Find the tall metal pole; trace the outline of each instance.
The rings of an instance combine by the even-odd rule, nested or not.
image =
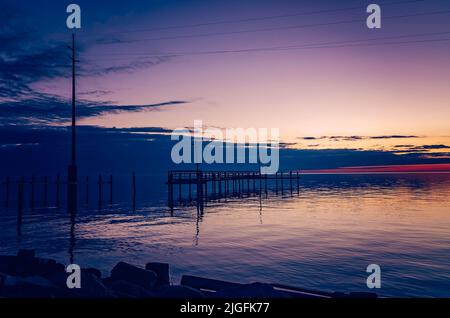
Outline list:
[[[75,50],[75,35],[73,32],[72,37],[72,95],[72,116],[71,139],[71,163],[68,167],[68,188],[67,186],[68,194],[67,196],[68,200],[68,207],[71,212],[76,211],[77,201],[77,177],[76,154],[76,119],[75,96],[75,65],[76,61]]]
[[[72,145],[72,166],[76,166],[76,120],[75,101],[75,61],[76,63],[75,57],[75,35],[73,32],[72,37]]]

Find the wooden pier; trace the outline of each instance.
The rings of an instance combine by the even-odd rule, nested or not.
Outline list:
[[[282,194],[286,190],[294,191],[294,186],[299,192],[299,171],[280,172],[273,174],[262,174],[258,171],[212,171],[190,170],[169,170],[166,184],[168,185],[168,205],[172,211],[176,201],[174,197],[174,192],[178,192],[178,202],[194,202],[193,187],[195,190],[195,202],[201,206],[209,200],[225,198],[265,192],[266,194],[269,189],[269,180],[275,180],[275,189],[272,189],[278,194],[279,190]],[[187,198],[183,197],[183,192],[187,192]],[[188,188],[183,190],[183,186]]]

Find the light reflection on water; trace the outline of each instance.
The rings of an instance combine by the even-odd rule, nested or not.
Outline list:
[[[332,291],[369,291],[365,286],[367,264],[378,263],[382,270],[382,288],[376,292],[388,296],[450,296],[450,174],[417,174],[412,175],[306,175],[301,177],[299,192],[295,188],[292,194],[286,186],[283,196],[271,193],[244,199],[232,199],[218,203],[209,202],[202,216],[193,206],[176,209],[172,217],[165,206],[166,194],[162,179],[156,177],[150,182],[155,187],[144,197],[149,200],[131,213],[125,189],[117,195],[117,203],[113,208],[100,211],[85,209],[77,214],[75,230],[71,238],[70,220],[66,212],[53,209],[25,213],[21,239],[16,236],[16,217],[13,211],[0,211],[0,254],[15,253],[18,248],[35,248],[40,256],[51,257],[68,264],[72,252],[75,262],[81,265],[98,267],[106,273],[119,259],[140,265],[153,261],[170,262],[174,282],[178,281],[182,273],[240,282],[263,281]]]

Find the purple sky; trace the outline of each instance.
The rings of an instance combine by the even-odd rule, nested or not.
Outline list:
[[[337,136],[416,135],[435,143],[448,143],[450,110],[450,40],[450,4],[446,1],[378,1],[382,8],[382,30],[368,30],[365,24],[365,6],[373,1],[233,1],[78,1],[82,9],[82,29],[77,34],[79,49],[78,98],[110,105],[145,105],[176,101],[186,102],[162,107],[153,107],[140,111],[97,114],[81,119],[80,124],[123,127],[190,127],[195,119],[202,119],[206,125],[222,127],[273,127],[281,129],[281,138],[285,141],[299,142],[299,147],[335,148],[355,146],[347,140],[331,143],[298,141],[301,136]],[[70,40],[70,33],[65,27],[65,8],[68,2],[40,1],[31,3],[24,1],[4,1],[2,13],[7,24],[7,34],[19,41],[21,50],[33,58],[31,64],[41,62],[34,54],[49,46],[62,44],[64,55],[64,45]],[[25,82],[33,94],[50,94],[65,98],[70,98],[70,68],[61,68],[58,74],[45,74]],[[358,147],[365,149],[393,147],[398,141],[363,139],[358,140]],[[1,54],[4,63],[15,56],[5,49]],[[32,72],[33,68],[24,58],[24,65],[13,70],[20,73],[23,67]],[[31,97],[1,96],[15,101]],[[292,48],[276,50],[266,50],[275,47]],[[419,141],[409,140],[416,147]]]

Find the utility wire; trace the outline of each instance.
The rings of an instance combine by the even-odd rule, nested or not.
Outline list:
[[[353,19],[351,20],[346,20],[322,23],[318,23],[297,25],[285,26],[269,28],[262,28],[242,30],[235,31],[219,32],[214,32],[197,34],[189,35],[184,35],[161,37],[138,39],[127,40],[124,42],[125,44],[137,42],[150,41],[170,40],[175,39],[182,39],[204,37],[211,37],[228,35],[241,34],[251,33],[266,32],[286,30],[294,29],[311,28],[323,26],[331,26],[336,25],[356,23],[360,23],[365,21],[365,19]],[[400,15],[383,17],[384,20],[389,19],[396,19],[412,17],[426,16],[433,15],[446,14],[450,13],[450,10],[443,10],[441,11],[437,11],[424,13],[420,13]],[[123,44],[120,42],[115,42],[115,44]]]
[[[306,11],[294,13],[276,15],[259,17],[253,17],[241,19],[227,20],[216,21],[199,23],[193,24],[175,25],[163,27],[146,28],[138,29],[133,29],[121,31],[113,32],[108,32],[100,35],[122,34],[147,32],[177,29],[195,28],[198,27],[216,25],[239,23],[245,22],[260,21],[276,19],[293,17],[307,15],[312,15],[324,13],[332,13],[339,12],[356,10],[361,9],[366,9],[366,7],[358,6],[350,7],[321,10],[311,11]],[[402,1],[382,3],[378,3],[380,6],[385,6],[423,2],[426,0],[411,0],[407,1]]]
[[[171,57],[210,54],[229,53],[259,52],[266,51],[277,51],[320,48],[325,47],[342,47],[342,45],[353,44],[357,44],[360,42],[372,42],[371,44],[375,45],[380,44],[379,40],[388,40],[409,38],[414,37],[437,36],[450,34],[450,31],[441,31],[443,32],[420,33],[416,34],[393,36],[381,37],[369,39],[361,39],[326,42],[318,42],[306,44],[301,44],[286,46],[263,47],[243,49],[219,50],[204,51],[184,52],[165,52],[152,54],[146,53],[107,53],[95,55],[87,55],[86,58],[95,57],[101,57],[112,58],[116,57],[121,58],[125,58],[125,56],[140,56],[144,58],[159,57]],[[428,41],[433,39],[424,39]]]

